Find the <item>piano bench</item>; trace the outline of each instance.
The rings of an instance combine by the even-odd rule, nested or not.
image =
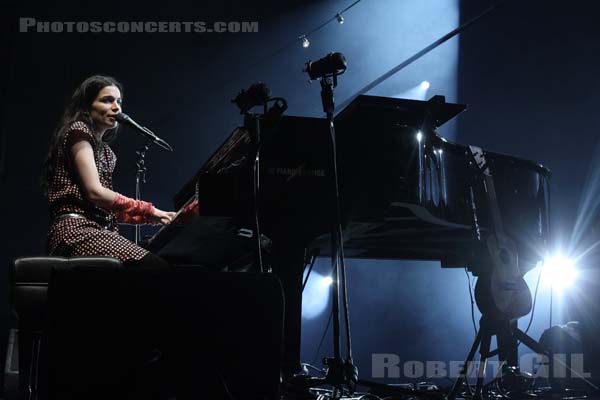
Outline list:
[[[32,394],[35,399],[37,394],[39,359],[43,333],[46,322],[48,286],[53,270],[60,269],[85,268],[122,268],[122,262],[118,259],[107,257],[23,257],[15,260],[10,267],[10,280],[11,284],[10,305],[18,317],[18,354],[19,376],[19,388]]]

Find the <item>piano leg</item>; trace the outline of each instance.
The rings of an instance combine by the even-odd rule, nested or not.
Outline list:
[[[291,375],[301,370],[300,359],[301,337],[302,305],[302,281],[305,264],[305,246],[302,241],[292,238],[288,236],[284,237],[273,238],[272,256],[273,270],[280,280],[284,291],[285,307],[284,322],[283,345],[282,372],[286,375]]]

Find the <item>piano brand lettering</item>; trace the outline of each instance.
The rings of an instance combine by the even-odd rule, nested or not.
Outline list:
[[[402,362],[398,354],[384,353],[372,354],[372,368],[371,372],[372,378],[388,378],[393,379],[404,378],[408,379],[423,378],[458,378],[465,361],[425,361],[411,360]],[[575,378],[584,379],[591,378],[591,373],[584,371],[584,354],[576,353],[570,354],[570,358],[565,354],[555,354],[552,361],[552,369],[548,357],[533,353],[522,355],[519,361],[520,370],[531,374],[536,378]],[[488,373],[495,377],[500,370],[502,363],[497,360],[487,360]],[[474,361],[469,363],[467,378],[476,378],[479,367],[479,361]]]
[[[310,176],[325,177],[325,169],[306,169],[303,167],[299,167],[297,168],[271,168],[267,171],[270,175],[283,176],[287,176],[291,179],[297,176]]]
[[[258,21],[231,21],[227,22],[223,21],[210,22],[200,21],[39,21],[34,18],[28,17],[21,17],[19,20],[19,32],[24,33],[138,33],[254,33],[258,32]]]

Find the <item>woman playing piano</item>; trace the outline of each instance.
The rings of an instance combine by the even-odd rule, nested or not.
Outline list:
[[[152,224],[169,224],[176,213],[162,211],[150,203],[129,198],[112,190],[112,175],[117,158],[107,143],[115,138],[117,125],[115,115],[121,112],[122,87],[115,79],[105,76],[92,76],[84,81],[74,92],[65,110],[61,121],[54,134],[45,164],[44,184],[49,202],[51,222],[47,240],[49,254],[60,256],[110,256],[128,263],[150,268],[163,268],[169,266],[166,262],[118,234],[117,223]]]

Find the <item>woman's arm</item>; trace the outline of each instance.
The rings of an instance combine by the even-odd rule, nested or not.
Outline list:
[[[99,177],[95,161],[93,148],[88,140],[78,140],[71,148],[71,154],[74,166],[79,176],[84,195],[93,203],[105,209],[110,209],[116,197],[116,192],[102,186]]]
[[[81,139],[74,143],[71,147],[71,155],[74,166],[79,176],[84,194],[88,200],[100,207],[107,209],[112,209],[116,199],[117,193],[107,188],[103,187],[100,181],[95,162],[93,149],[89,141]],[[167,212],[154,208],[152,216],[155,222],[165,224],[170,223],[175,214],[174,212]]]

